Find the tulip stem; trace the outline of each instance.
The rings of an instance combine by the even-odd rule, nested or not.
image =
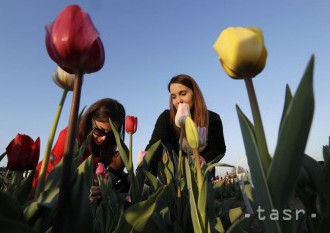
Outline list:
[[[266,175],[271,161],[271,159],[268,150],[262,121],[256,96],[253,83],[251,78],[244,78],[249,98],[254,121],[256,134],[257,144],[259,149],[260,157],[263,167],[263,168]]]
[[[6,150],[4,153],[0,155],[0,161],[5,157],[6,153]]]
[[[73,95],[67,135],[65,143],[63,159],[63,165],[62,176],[59,195],[58,210],[55,217],[54,232],[57,233],[64,232],[64,228],[69,232],[73,232],[72,229],[65,228],[70,226],[72,214],[71,203],[71,180],[73,159],[74,149],[74,144],[76,137],[77,130],[78,114],[80,101],[81,91],[83,79],[83,72],[81,71],[76,73],[76,78],[75,76]]]
[[[179,146],[179,153],[178,170],[178,181],[181,182],[182,170],[182,145],[184,133],[184,129],[182,127],[180,131]],[[177,197],[179,198],[181,197],[181,193],[180,184],[178,184],[177,191]]]
[[[131,184],[130,191],[132,203],[135,203],[137,200],[137,196],[135,188],[134,175],[134,170],[132,161],[132,157],[133,133],[128,133],[130,138],[129,141],[129,164],[130,170],[128,172],[130,173],[131,177]]]
[[[39,195],[40,191],[43,190],[45,183],[46,177],[46,173],[51,153],[51,150],[55,135],[60,116],[62,111],[63,107],[68,91],[69,90],[64,89],[63,92],[62,97],[58,106],[50,133],[47,143],[44,155],[41,169],[35,195],[35,201]]]
[[[14,172],[15,176],[15,188],[13,194],[14,197],[17,198],[19,187],[20,189],[20,185],[23,178],[23,172],[21,171],[16,171]]]
[[[201,192],[202,184],[203,180],[203,176],[202,176],[200,163],[199,158],[199,154],[198,149],[193,149],[193,158],[195,159],[195,163],[197,174],[197,183],[199,192]]]
[[[184,134],[184,130],[181,126],[179,141],[179,155],[178,168],[177,193],[177,212],[178,210],[177,216],[179,219],[178,223],[179,222],[181,222],[182,216],[181,198],[181,188],[182,170],[182,146]]]

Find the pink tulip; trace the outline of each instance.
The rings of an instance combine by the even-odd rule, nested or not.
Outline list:
[[[70,5],[63,10],[57,17],[55,21],[46,26],[46,43],[47,51],[52,60],[53,60],[64,70],[72,74],[80,72],[86,73],[90,73],[98,71],[103,67],[105,58],[104,48],[98,32],[93,23],[89,15],[85,12],[77,5]]]
[[[143,160],[147,153],[147,151],[140,151],[138,155],[137,161],[137,165],[139,165]]]
[[[177,112],[175,118],[175,123],[177,127],[181,128],[185,124],[185,120],[187,116],[191,116],[190,112],[189,105],[185,103],[179,103],[177,110]]]
[[[38,163],[40,152],[40,138],[38,137],[34,143],[33,139],[30,136],[22,134],[18,134],[10,143],[6,149],[6,153],[8,158],[7,169],[17,171],[22,171],[31,170],[35,169]]]
[[[98,163],[98,168],[97,166],[96,173],[97,175],[101,175],[102,176],[106,174],[106,172],[107,172],[105,167],[103,163]]]

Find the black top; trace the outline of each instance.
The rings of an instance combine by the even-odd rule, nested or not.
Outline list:
[[[209,122],[207,140],[207,146],[199,154],[205,158],[206,162],[210,162],[216,157],[221,154],[224,155],[226,148],[225,142],[224,140],[222,123],[220,117],[216,112],[208,111],[209,118]],[[146,146],[146,151],[153,144],[159,140],[166,146],[170,153],[173,149],[178,155],[179,147],[179,136],[174,130],[170,120],[170,110],[165,110],[158,118],[151,138],[147,147]],[[155,175],[157,174],[158,162],[162,158],[163,149],[160,145],[156,151],[150,164],[150,168],[151,172]]]

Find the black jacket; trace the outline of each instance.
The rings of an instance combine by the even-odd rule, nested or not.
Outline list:
[[[224,140],[222,123],[219,115],[211,111],[208,111],[209,119],[209,123],[207,139],[207,145],[205,149],[199,153],[204,157],[207,163],[211,161],[220,154],[224,155],[226,148],[225,142]],[[179,147],[179,136],[174,130],[170,120],[170,110],[165,110],[158,118],[150,140],[146,150],[153,144],[159,140],[166,146],[170,153],[173,149],[178,155]],[[158,162],[162,158],[163,149],[161,145],[154,154],[150,164],[150,169],[153,174],[157,176]]]

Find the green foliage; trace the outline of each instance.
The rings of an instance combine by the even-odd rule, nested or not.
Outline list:
[[[70,223],[64,226],[65,231],[102,233],[113,232],[151,232],[168,233],[201,232],[205,233],[222,232],[253,232],[257,230],[267,232],[296,232],[305,227],[308,232],[322,233],[327,232],[330,226],[330,144],[323,147],[324,163],[319,163],[304,153],[313,117],[314,104],[313,83],[313,74],[314,58],[312,57],[296,92],[293,96],[288,85],[286,89],[285,100],[279,131],[278,140],[273,158],[269,160],[269,164],[265,169],[268,153],[265,138],[259,126],[257,127],[248,119],[237,105],[237,111],[253,184],[248,181],[246,174],[235,173],[214,181],[209,178],[209,172],[217,166],[234,167],[230,164],[217,163],[218,157],[199,170],[193,156],[183,156],[182,151],[170,153],[160,141],[151,146],[143,160],[135,170],[132,161],[132,134],[129,147],[125,145],[111,119],[110,123],[113,130],[120,155],[128,173],[131,184],[128,194],[113,189],[114,185],[111,179],[100,181],[102,199],[100,203],[90,205],[88,198],[93,178],[92,155],[81,164],[81,160],[92,134],[92,131],[80,147],[75,143],[74,160],[71,169]],[[22,173],[13,173],[12,179],[6,179],[4,188],[0,193],[0,232],[52,232],[58,204],[60,181],[64,165],[61,161],[50,173],[46,182],[39,195],[32,201],[31,195],[34,191],[31,187],[34,170],[25,179]],[[292,208],[291,200],[298,200],[307,212],[296,221],[281,221],[282,210]],[[157,177],[150,173],[149,166],[155,152],[162,145],[164,154],[158,164],[158,172]],[[264,209],[265,221],[258,221],[257,207]],[[278,220],[268,218],[274,209],[280,212]],[[315,218],[310,217],[315,214]]]

